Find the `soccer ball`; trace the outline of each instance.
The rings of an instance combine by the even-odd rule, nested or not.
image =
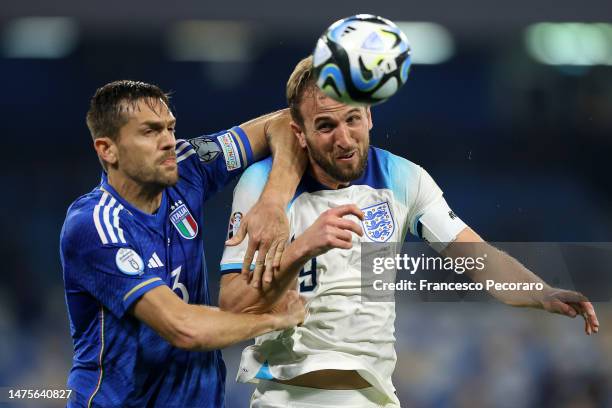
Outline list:
[[[330,97],[340,102],[353,105],[373,105],[383,102],[396,93],[407,79],[411,64],[410,49],[406,36],[395,24],[388,20],[377,16],[366,14],[360,14],[337,21],[331,25],[319,39],[313,54],[314,75],[319,88]]]

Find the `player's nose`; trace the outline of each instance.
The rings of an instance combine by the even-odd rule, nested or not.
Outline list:
[[[353,141],[351,135],[350,130],[345,123],[342,123],[337,126],[336,131],[335,138],[335,142],[337,146],[343,149],[349,149],[353,145]]]
[[[161,137],[160,144],[160,148],[161,150],[165,150],[174,149],[176,144],[176,141],[174,133],[166,129]]]

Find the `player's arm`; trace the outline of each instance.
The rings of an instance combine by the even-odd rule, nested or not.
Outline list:
[[[166,286],[162,285],[148,291],[140,299],[136,301],[132,309],[133,315],[148,325],[172,345],[179,348],[195,351],[221,349],[239,342],[253,338],[267,332],[289,328],[299,324],[303,321],[305,312],[302,300],[296,295],[286,301],[283,309],[273,314],[261,314],[257,315],[226,312],[213,307],[198,305],[186,304]]]
[[[491,288],[490,294],[507,305],[541,308],[550,312],[562,314],[573,317],[580,313],[585,319],[585,332],[589,334],[597,331],[599,325],[592,304],[580,293],[550,287],[537,276],[512,257],[488,244],[459,218],[452,211],[442,196],[442,192],[428,173],[421,169],[418,181],[419,191],[413,205],[414,210],[411,221],[411,229],[413,233],[427,241],[433,249],[445,256],[454,257],[481,257],[484,250],[487,254],[485,268],[481,270],[475,269],[465,271],[466,275],[476,282],[485,283],[486,279],[501,283],[541,283],[545,286],[543,291],[501,291]]]
[[[581,314],[585,321],[585,332],[589,334],[598,332],[599,324],[593,306],[584,295],[577,292],[551,287],[517,260],[506,253],[485,242],[480,236],[469,227],[465,227],[449,245],[442,252],[443,256],[456,257],[477,257],[486,252],[487,256],[484,269],[480,270],[476,268],[467,270],[466,275],[475,282],[485,283],[486,280],[492,280],[499,283],[542,283],[544,290],[522,291],[509,291],[497,290],[493,287],[489,291],[495,298],[506,304],[514,306],[540,308],[550,312],[565,315],[573,318]]]
[[[238,245],[248,233],[249,237],[249,244],[243,263],[242,272],[247,277],[256,251],[258,254],[253,273],[250,280],[254,287],[258,287],[262,278],[266,282],[271,282],[273,266],[278,268],[288,237],[289,229],[285,211],[289,202],[293,196],[306,166],[307,160],[305,153],[290,129],[290,115],[287,108],[258,118],[240,125],[249,140],[253,155],[256,160],[271,153],[273,157],[273,165],[266,185],[258,201],[243,219],[238,233],[225,244],[231,246]]]
[[[299,271],[307,261],[334,248],[347,249],[352,248],[353,233],[362,236],[364,232],[356,222],[342,217],[350,215],[363,219],[363,212],[356,206],[352,204],[337,207],[326,211],[318,217],[315,223],[294,240],[286,249],[281,261],[279,268],[275,269],[272,281],[256,288],[250,285],[244,274],[232,273],[222,275],[219,302],[221,309],[237,312],[260,313],[275,309],[279,304],[284,305],[284,296],[291,287],[295,288],[295,284]]]

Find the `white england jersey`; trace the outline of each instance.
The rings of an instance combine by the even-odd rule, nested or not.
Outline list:
[[[361,238],[353,233],[353,249],[334,249],[309,261],[299,273],[299,293],[307,299],[307,317],[302,325],[293,329],[271,333],[258,337],[253,345],[244,349],[237,378],[238,382],[256,382],[260,379],[290,379],[309,372],[327,369],[356,370],[369,383],[387,396],[392,403],[399,404],[391,378],[396,362],[394,327],[395,307],[394,302],[366,302],[361,299],[361,242],[403,242],[408,231],[431,242],[450,242],[466,225],[448,209],[440,189],[426,171],[416,164],[383,150],[371,147],[368,153],[368,163],[363,176],[346,187],[337,190],[329,189],[305,173],[288,210],[291,238],[299,237],[327,209],[346,204],[356,204],[364,213],[365,219],[361,222],[364,234]],[[237,231],[239,221],[258,200],[271,169],[271,158],[253,165],[245,171],[235,189],[229,235]],[[239,272],[248,244],[246,239],[238,246],[225,248],[221,263],[221,273]],[[420,220],[428,220],[424,225]]]

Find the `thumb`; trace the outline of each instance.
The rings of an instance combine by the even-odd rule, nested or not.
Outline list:
[[[246,222],[243,220],[236,235],[235,234],[232,238],[225,241],[225,245],[228,246],[235,246],[241,243],[244,239],[246,235]]]

